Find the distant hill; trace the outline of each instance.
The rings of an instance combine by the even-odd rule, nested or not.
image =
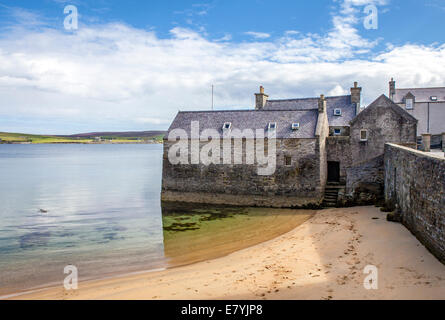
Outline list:
[[[98,132],[84,133],[76,134],[65,136],[59,136],[59,137],[82,138],[108,137],[125,138],[146,138],[158,136],[162,136],[166,134],[166,131],[136,131],[130,132],[132,131],[128,132]]]
[[[128,143],[132,144],[137,143],[162,143],[166,131],[143,131],[141,132],[106,132],[86,133],[71,135],[41,135],[18,133],[10,133],[0,132],[0,144],[43,144],[48,143],[52,144],[57,143],[82,143],[80,144],[116,143],[121,144]]]

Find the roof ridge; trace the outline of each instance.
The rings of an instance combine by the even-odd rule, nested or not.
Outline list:
[[[280,112],[278,111],[287,112],[303,112],[319,110],[316,108],[312,108],[310,109],[299,109],[295,110],[283,109],[267,109],[257,110],[253,109],[243,110],[206,110],[198,111],[200,110],[184,111],[180,111],[177,113],[207,113],[228,112]]]
[[[319,99],[319,97],[307,97],[305,98],[297,98],[279,99],[268,99],[267,102],[284,101],[289,101],[302,100],[306,100]],[[352,95],[339,95],[337,96],[329,96],[325,97],[325,99],[334,98],[344,97],[348,97]]]
[[[422,88],[396,88],[396,92],[398,90],[417,90],[432,89],[445,89],[445,87],[426,87]]]

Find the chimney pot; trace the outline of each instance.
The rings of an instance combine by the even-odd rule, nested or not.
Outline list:
[[[360,87],[358,87],[358,81],[354,82],[354,88],[353,86],[350,90],[351,94],[351,103],[355,104],[356,108],[356,115],[358,115],[361,111],[361,94],[362,88]]]
[[[394,78],[391,78],[391,81],[389,83],[389,98],[393,101],[394,101],[394,97],[396,92],[396,81],[395,83]]]
[[[327,104],[324,94],[321,94],[319,99],[318,108],[318,112],[320,113],[324,113],[326,112]]]
[[[262,86],[260,86],[260,93],[256,93],[255,96],[255,110],[262,110],[265,106],[267,102],[268,96],[268,95],[264,93],[264,87]]]

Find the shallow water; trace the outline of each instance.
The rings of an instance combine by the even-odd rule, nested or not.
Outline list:
[[[290,230],[310,217],[311,211],[241,208],[164,203],[160,202],[162,163],[162,145],[0,145],[0,295],[50,285],[62,285],[65,276],[63,270],[66,265],[74,265],[78,268],[80,281],[113,275],[169,267],[221,256],[275,237]]]

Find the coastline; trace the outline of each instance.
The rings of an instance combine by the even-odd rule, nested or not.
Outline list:
[[[170,268],[162,271],[147,272],[98,280],[80,282],[78,291],[65,291],[61,286],[13,296],[9,299],[200,299],[393,299],[445,299],[445,267],[402,225],[386,221],[384,214],[374,207],[357,207],[344,209],[331,209],[319,211],[309,220],[287,233],[265,242],[243,249],[222,257],[187,265]],[[379,269],[378,290],[366,290],[363,286],[365,275],[363,271],[366,265],[374,265]]]

